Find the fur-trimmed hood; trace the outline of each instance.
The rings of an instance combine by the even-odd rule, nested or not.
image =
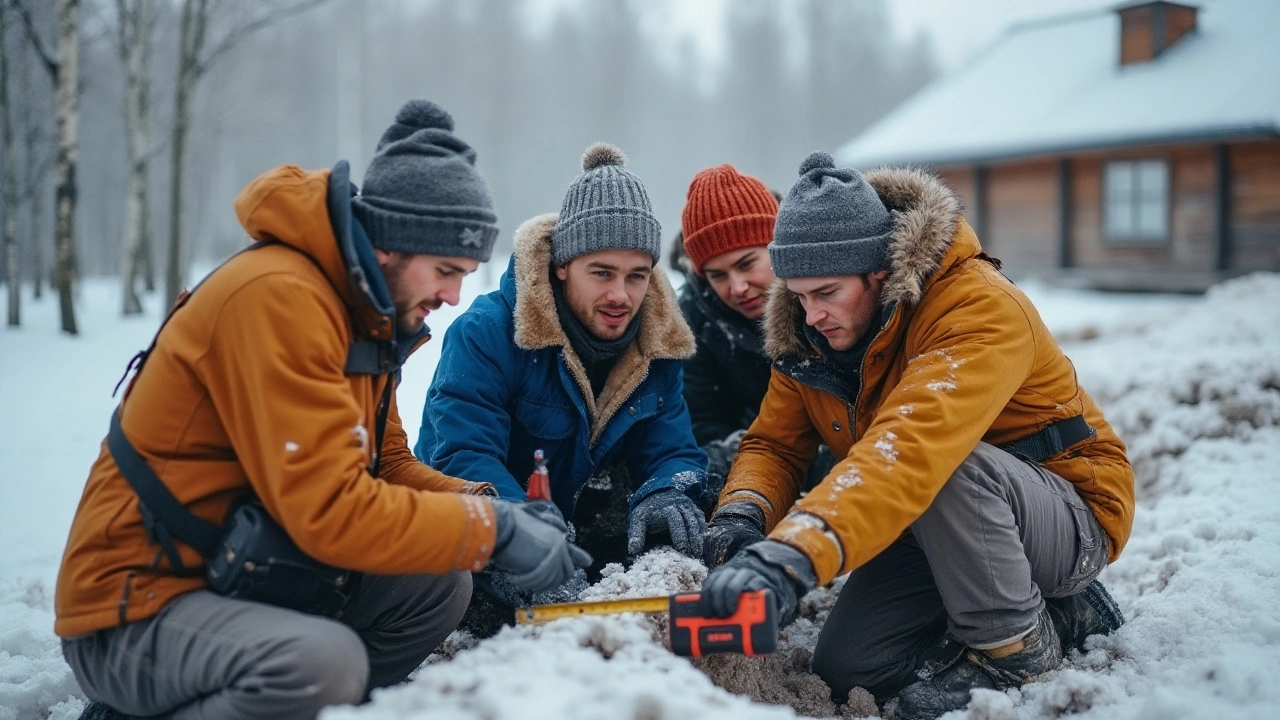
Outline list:
[[[559,321],[550,279],[552,231],[557,221],[557,214],[545,214],[525,221],[515,233],[513,268],[516,294],[513,317],[515,344],[522,349],[533,350],[554,346],[562,347],[571,371],[583,392],[592,421],[592,445],[597,440],[608,422],[648,373],[650,362],[658,360],[683,360],[694,355],[696,348],[695,339],[677,305],[675,293],[662,270],[655,267],[642,305],[641,326],[634,341],[619,357],[598,399],[593,397],[585,369],[572,347]]]
[[[981,249],[971,235],[958,235],[957,230],[964,224],[959,201],[951,190],[937,177],[917,168],[882,168],[864,173],[864,178],[875,190],[893,216],[893,230],[889,248],[890,268],[883,287],[883,302],[887,305],[911,307],[919,303],[930,283],[947,268],[958,262],[981,253]],[[816,353],[803,334],[804,314],[799,301],[786,288],[785,281],[778,278],[770,289],[765,318],[765,351],[774,360],[789,356],[810,356]]]

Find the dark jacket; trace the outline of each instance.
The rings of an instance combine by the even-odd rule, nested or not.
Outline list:
[[[559,323],[550,283],[550,238],[557,216],[544,214],[525,223],[516,233],[515,252],[498,290],[478,298],[446,331],[441,357],[427,399],[415,454],[437,470],[470,480],[491,482],[504,499],[522,500],[537,448],[546,452],[553,500],[567,519],[571,517],[581,489],[598,468],[623,462],[642,484],[631,498],[630,508],[657,490],[673,486],[697,500],[703,488],[706,457],[695,443],[682,392],[680,360],[694,353],[694,341],[676,306],[673,291],[663,274],[655,271],[642,306],[642,324],[634,342],[619,355],[599,398],[593,398],[585,371]]]
[[[759,321],[750,320],[723,304],[706,279],[689,272],[678,301],[680,309],[696,338],[696,355],[684,361],[684,396],[691,415],[694,435],[699,445],[724,438],[737,431],[745,430],[754,421],[770,382],[770,362],[763,350],[763,331]]]

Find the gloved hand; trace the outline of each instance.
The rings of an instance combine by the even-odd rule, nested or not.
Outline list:
[[[643,551],[648,534],[665,529],[669,531],[672,545],[677,551],[695,557],[701,557],[703,550],[703,536],[706,531],[705,516],[697,504],[682,492],[674,488],[665,488],[654,493],[640,502],[632,511],[628,520],[628,555],[636,555]]]
[[[535,593],[549,590],[561,586],[573,576],[576,568],[589,567],[593,559],[587,552],[568,542],[566,524],[558,511],[546,509],[549,503],[515,503],[494,499],[493,504],[497,528],[495,546],[490,563],[507,574],[507,579],[518,588]]]
[[[742,548],[765,539],[765,519],[763,510],[755,503],[748,500],[737,500],[726,504],[711,517],[704,543],[704,563],[709,571],[723,564],[738,553]]]
[[[704,584],[702,590],[705,606],[712,617],[728,617],[737,611],[741,592],[767,589],[773,592],[780,628],[796,620],[798,599],[818,585],[811,561],[799,550],[778,541],[764,540],[746,548],[723,565],[711,572]]]

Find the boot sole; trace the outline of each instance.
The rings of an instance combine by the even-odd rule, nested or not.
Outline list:
[[[1097,580],[1093,580],[1086,588],[1081,595],[1097,614],[1104,627],[1099,634],[1109,634],[1119,629],[1125,622],[1122,612],[1103,584]]]

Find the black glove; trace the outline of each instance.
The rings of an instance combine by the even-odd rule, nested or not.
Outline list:
[[[780,627],[788,625],[796,619],[799,598],[816,587],[817,581],[811,561],[799,550],[778,541],[766,540],[746,548],[709,575],[702,588],[704,606],[713,617],[728,617],[737,611],[741,592],[767,589],[772,591]]]
[[[669,533],[672,545],[678,551],[694,557],[701,557],[703,550],[703,536],[706,530],[705,516],[697,504],[682,492],[674,488],[665,488],[654,493],[640,502],[631,513],[628,522],[628,540],[627,551],[629,555],[638,555],[644,548],[648,534],[666,529]]]
[[[755,503],[748,500],[737,500],[727,504],[715,513],[710,520],[704,544],[703,562],[709,570],[721,565],[737,554],[742,548],[765,539],[764,525],[765,519],[763,510]]]
[[[561,586],[575,574],[575,568],[587,568],[592,562],[590,555],[568,541],[566,524],[558,511],[547,502],[516,503],[496,500],[492,502],[497,528],[495,548],[490,561],[496,568],[506,573],[508,581],[519,588],[533,593],[545,591]]]

